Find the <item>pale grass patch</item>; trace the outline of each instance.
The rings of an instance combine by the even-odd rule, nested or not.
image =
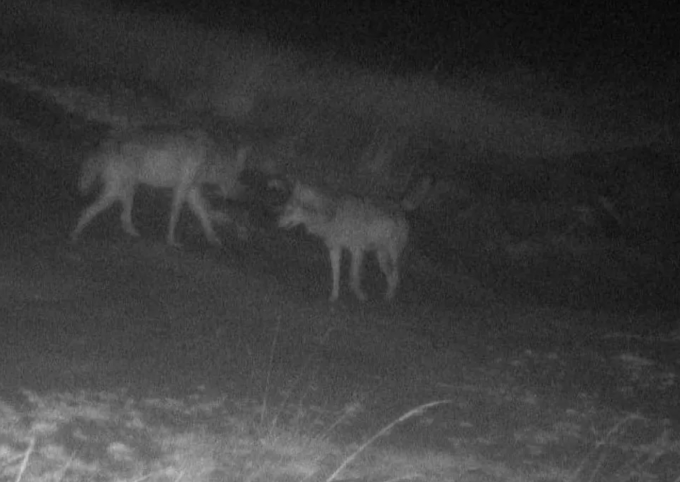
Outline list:
[[[21,411],[3,402],[0,441],[0,480],[9,482],[110,480],[124,482],[157,481],[161,482],[230,480],[253,482],[285,481],[298,482],[316,481],[335,482],[351,479],[378,480],[383,482],[426,481],[597,482],[629,482],[652,479],[661,464],[666,464],[670,482],[680,480],[671,459],[680,455],[680,443],[670,422],[659,427],[643,417],[633,414],[615,419],[613,425],[584,427],[584,414],[579,414],[580,426],[565,421],[537,430],[523,429],[515,442],[526,448],[539,445],[542,450],[529,456],[532,460],[505,461],[488,459],[467,440],[451,441],[449,450],[415,446],[397,449],[386,439],[400,425],[405,425],[429,410],[450,404],[452,400],[435,401],[423,404],[403,413],[361,441],[338,443],[336,435],[362,412],[363,404],[355,400],[336,412],[301,403],[275,406],[277,413],[261,417],[261,405],[249,400],[233,402],[224,397],[211,398],[198,393],[182,399],[158,398],[135,400],[124,393],[39,394],[27,391]],[[536,463],[540,456],[580,440],[587,440],[590,447],[574,464]],[[498,443],[492,437],[485,446],[492,449]]]
[[[415,416],[422,415],[424,411],[433,407],[452,402],[449,400],[444,401],[437,401],[421,405],[407,412],[400,417],[384,427],[370,438],[348,457],[343,462],[331,475],[327,480],[327,482],[331,482],[337,478],[339,474],[361,454],[365,449],[379,438],[385,435],[395,426]]]
[[[216,477],[238,476],[236,480],[260,481],[279,480],[302,481],[335,471],[328,480],[332,481],[350,464],[360,467],[356,460],[376,439],[385,435],[397,424],[419,414],[431,404],[416,408],[386,426],[347,457],[346,450],[333,443],[332,432],[352,418],[359,408],[355,402],[336,414],[334,420],[319,428],[318,422],[321,415],[301,416],[289,430],[281,419],[260,436],[252,424],[257,416],[254,404],[230,404],[225,399],[205,400],[193,396],[186,400],[156,398],[135,402],[122,393],[91,393],[38,395],[27,390],[24,394],[30,407],[22,422],[3,435],[7,440],[0,447],[0,476],[16,482],[40,480],[72,481],[91,480],[140,481],[212,480]],[[16,420],[16,412],[5,403],[5,412]]]

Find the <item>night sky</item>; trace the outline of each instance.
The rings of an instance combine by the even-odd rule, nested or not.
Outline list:
[[[386,2],[314,2],[310,1],[276,2],[263,0],[220,2],[205,0],[170,2],[166,0],[148,0],[140,3],[147,9],[190,18],[212,28],[235,28],[243,31],[264,33],[274,43],[292,43],[321,54],[349,58],[364,65],[387,67],[399,71],[430,71],[436,67],[441,72],[470,68],[492,70],[504,70],[513,66],[538,68],[578,78],[583,76],[652,81],[680,68],[680,6],[673,3],[617,2],[582,1],[562,3],[501,1],[451,2],[406,1]]]

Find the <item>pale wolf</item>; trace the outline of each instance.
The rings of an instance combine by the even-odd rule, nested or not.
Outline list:
[[[281,228],[291,228],[298,225],[304,225],[308,232],[323,239],[329,249],[332,273],[332,290],[329,301],[336,301],[339,296],[339,288],[342,252],[345,248],[351,255],[350,287],[361,301],[367,299],[361,287],[361,273],[365,252],[376,252],[380,268],[387,280],[386,300],[393,300],[399,281],[399,259],[408,241],[409,226],[402,211],[396,207],[382,207],[371,201],[351,196],[344,196],[335,198],[322,194],[319,190],[296,182],[291,197],[284,207],[278,223]]]
[[[91,189],[97,178],[101,179],[103,187],[97,199],[84,210],[71,236],[72,241],[76,241],[82,231],[95,217],[118,201],[122,204],[121,222],[125,232],[133,236],[140,236],[132,222],[131,215],[136,186],[142,184],[157,188],[170,188],[174,191],[166,243],[176,246],[175,230],[182,205],[187,202],[191,210],[198,218],[208,241],[215,246],[221,244],[213,229],[212,223],[218,214],[210,210],[201,192],[201,187],[206,184],[217,185],[223,197],[237,197],[240,190],[238,178],[245,167],[248,149],[243,147],[234,152],[227,153],[202,129],[185,129],[177,127],[153,126],[115,134],[106,139],[83,163],[78,188],[83,195]]]

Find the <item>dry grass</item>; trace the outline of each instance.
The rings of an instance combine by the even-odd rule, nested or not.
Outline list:
[[[365,455],[371,445],[414,417],[422,417],[425,411],[453,401],[440,401],[423,404],[394,419],[362,442],[343,447],[311,427],[280,427],[263,436],[253,435],[251,405],[220,400],[207,400],[194,396],[191,400],[165,399],[133,400],[121,394],[108,393],[56,394],[39,396],[34,393],[24,393],[30,410],[13,412],[22,422],[7,424],[7,409],[3,421],[0,469],[3,479],[16,482],[101,480],[142,481],[212,480],[216,477],[247,481],[281,480],[330,482],[351,478],[375,478],[381,480],[489,480],[534,481],[549,480],[570,482],[654,480],[655,475],[666,474],[662,480],[678,481],[677,460],[680,450],[672,432],[664,429],[651,443],[642,443],[639,432],[651,428],[650,421],[636,415],[623,416],[605,433],[591,437],[593,446],[573,468],[557,465],[545,465],[528,470],[515,463],[503,464],[484,457],[461,445],[451,454],[430,450],[405,450],[382,446]],[[558,440],[566,440],[586,427],[573,427],[566,432],[556,424],[553,433],[524,432],[522,444],[542,444],[546,450]]]

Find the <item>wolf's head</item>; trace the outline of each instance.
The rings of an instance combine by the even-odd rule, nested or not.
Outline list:
[[[296,181],[290,198],[283,208],[278,224],[282,228],[292,228],[299,225],[308,225],[316,223],[323,219],[325,210],[325,200],[321,194],[313,188]]]
[[[247,159],[250,151],[250,147],[241,147],[236,150],[231,147],[228,149],[213,142],[208,145],[206,156],[206,161],[202,168],[200,175],[200,181],[205,184],[215,185],[219,189],[219,193],[222,198],[236,200],[241,198],[245,192],[245,188],[240,181],[240,177],[246,166]]]

